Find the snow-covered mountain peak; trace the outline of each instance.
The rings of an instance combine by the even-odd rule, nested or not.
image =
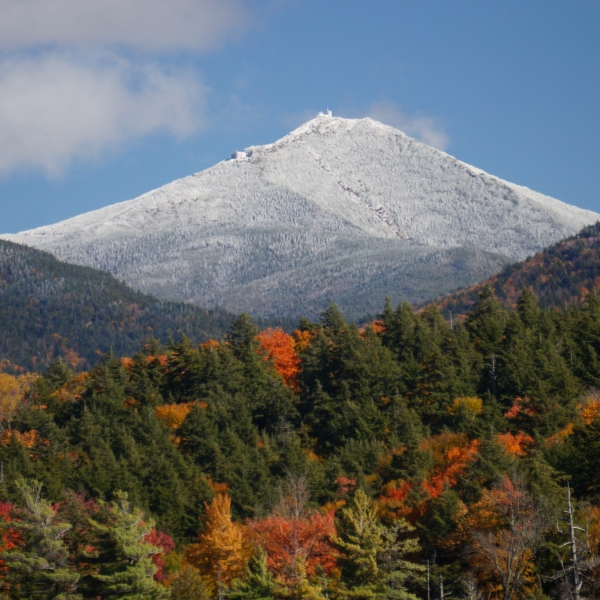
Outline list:
[[[491,275],[507,262],[522,259],[595,221],[599,216],[490,175],[372,119],[349,119],[320,114],[272,144],[250,147],[211,168],[124,202],[59,223],[4,238],[45,249],[68,261],[108,270],[140,289],[159,296],[269,315],[315,314],[333,299],[352,316],[378,311],[385,295],[417,302]]]

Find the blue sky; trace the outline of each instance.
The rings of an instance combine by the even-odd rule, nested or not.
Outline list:
[[[598,0],[409,1],[397,0],[65,0],[0,0],[0,232],[13,232],[48,224],[138,195],[227,158],[233,150],[273,141],[327,107],[340,116],[378,118],[493,174],[579,206],[600,212],[600,4]]]

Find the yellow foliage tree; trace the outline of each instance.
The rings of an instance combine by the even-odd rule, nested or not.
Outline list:
[[[483,410],[483,402],[481,398],[475,397],[459,397],[454,400],[452,405],[448,408],[448,412],[453,415],[457,414],[462,408],[473,418],[478,415],[482,414]]]
[[[236,577],[242,575],[249,557],[244,539],[243,528],[240,524],[233,523],[231,519],[231,502],[228,494],[217,494],[210,505],[206,505],[205,530],[199,537],[197,543],[189,545],[185,552],[184,561],[196,568],[201,575],[207,576],[215,586],[219,600],[224,597],[224,588]]]
[[[167,426],[174,429],[178,429],[183,423],[190,412],[194,404],[192,401],[191,403],[169,404],[158,407],[155,410],[156,416]]]
[[[36,374],[27,374],[16,376],[0,372],[0,421],[10,421],[14,415],[26,392],[30,390],[38,375]]]

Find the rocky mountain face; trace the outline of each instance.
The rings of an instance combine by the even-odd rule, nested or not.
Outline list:
[[[384,296],[417,304],[481,280],[598,220],[598,216],[490,175],[371,119],[351,120],[320,115],[273,144],[248,148],[207,170],[169,184],[133,200],[117,204],[54,225],[2,237],[51,252],[62,260],[106,270],[139,290],[164,299],[185,301],[208,307],[222,307],[232,312],[247,311],[258,316],[315,316],[331,301],[337,302],[350,319],[380,310]]]

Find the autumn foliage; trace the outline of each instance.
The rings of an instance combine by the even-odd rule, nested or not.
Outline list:
[[[236,577],[242,574],[249,557],[248,547],[244,539],[243,527],[239,524],[231,521],[231,500],[227,494],[217,494],[210,505],[206,505],[205,530],[199,537],[197,542],[189,545],[185,553],[185,561],[194,567],[202,574],[210,578],[216,588],[220,589],[222,585],[227,585]]]
[[[260,520],[250,521],[249,526],[258,536],[258,542],[266,551],[268,556],[267,563],[270,570],[282,581],[286,583],[293,583],[297,581],[300,567],[304,568],[307,576],[312,577],[319,572],[330,574],[336,566],[336,558],[337,554],[331,543],[331,538],[335,536],[334,512],[322,513],[316,512],[310,515],[286,516],[274,514]]]
[[[191,410],[194,403],[183,403],[179,404],[169,404],[161,406],[155,408],[155,412],[158,419],[166,426],[173,429],[177,429],[181,426]]]
[[[265,360],[272,360],[274,367],[283,378],[288,387],[297,388],[297,378],[300,368],[300,359],[296,352],[295,341],[293,337],[287,334],[280,328],[270,328],[258,334],[257,338],[260,344],[260,349],[263,353]]]
[[[503,434],[499,434],[497,437],[498,442],[502,445],[507,453],[514,456],[524,456],[528,453],[528,449],[533,446],[535,442],[532,437],[521,432],[514,434],[508,432]]]
[[[458,479],[465,471],[468,465],[476,456],[480,445],[479,440],[469,440],[465,434],[446,433],[424,440],[421,446],[422,450],[431,452],[434,462],[434,470],[428,481],[423,484],[425,490],[434,498],[439,497],[446,485],[452,486],[456,485]]]

